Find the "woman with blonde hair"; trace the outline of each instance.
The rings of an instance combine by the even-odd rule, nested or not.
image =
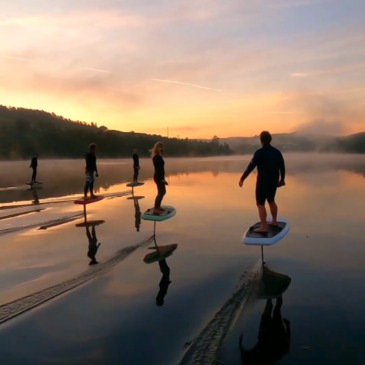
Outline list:
[[[164,144],[161,142],[156,142],[151,152],[151,156],[153,161],[154,169],[154,181],[156,184],[158,193],[155,199],[154,208],[154,214],[162,214],[165,210],[161,208],[162,199],[166,193],[166,185],[169,185],[165,180],[165,174],[164,165],[165,163],[162,156],[164,148]]]

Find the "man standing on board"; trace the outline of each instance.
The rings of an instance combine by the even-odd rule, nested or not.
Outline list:
[[[89,146],[89,151],[86,153],[85,158],[86,165],[85,170],[85,179],[84,194],[84,198],[87,198],[88,191],[90,190],[90,195],[92,199],[98,198],[97,197],[94,193],[94,183],[95,179],[94,174],[95,172],[95,176],[98,177],[98,172],[96,162],[96,153],[95,155],[96,148],[96,144],[92,142]]]
[[[272,218],[270,225],[277,225],[277,217],[278,209],[275,198],[277,188],[285,185],[285,165],[283,157],[280,151],[271,145],[272,136],[267,130],[260,133],[260,139],[262,147],[255,152],[253,157],[239,181],[239,186],[242,187],[244,181],[254,169],[257,166],[256,199],[261,225],[253,231],[255,232],[264,233],[268,232],[268,224],[266,220],[267,216],[265,205],[266,199],[269,205]]]
[[[33,169],[32,170],[31,182],[34,183],[36,182],[37,173],[38,159],[38,154],[36,153],[32,156],[31,162],[29,167]]]

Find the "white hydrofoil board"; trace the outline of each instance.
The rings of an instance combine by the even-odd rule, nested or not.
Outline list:
[[[142,219],[146,220],[157,221],[163,221],[168,219],[172,217],[176,214],[176,210],[174,207],[170,206],[163,206],[160,208],[164,209],[164,212],[160,214],[154,214],[153,212],[153,208],[151,208],[144,212],[142,216]]]
[[[284,219],[278,219],[278,226],[273,226],[269,224],[268,232],[263,233],[259,232],[254,232],[254,229],[260,227],[260,222],[258,222],[253,225],[248,229],[247,229],[242,238],[242,242],[248,245],[271,245],[276,243],[285,237],[289,231],[290,226],[288,222]]]

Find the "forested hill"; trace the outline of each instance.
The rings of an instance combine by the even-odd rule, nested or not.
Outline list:
[[[97,156],[107,158],[130,157],[134,148],[138,149],[140,156],[148,156],[150,150],[156,142],[160,141],[166,143],[168,156],[202,156],[227,155],[233,153],[226,143],[221,144],[218,138],[214,138],[210,141],[204,141],[163,137],[159,135],[151,135],[139,133],[110,130],[103,126],[99,127],[93,123],[89,124],[82,122],[70,120],[44,111],[0,106],[0,159],[28,159],[36,152],[44,158],[78,158],[83,157],[90,143],[95,142],[98,147]]]

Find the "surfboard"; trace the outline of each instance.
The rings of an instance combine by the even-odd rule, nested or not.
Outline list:
[[[290,226],[288,222],[284,219],[278,219],[278,226],[269,225],[268,232],[262,233],[254,232],[254,229],[260,227],[260,222],[258,222],[253,225],[244,233],[242,238],[242,242],[247,245],[271,245],[276,243],[285,237],[289,231]]]
[[[144,196],[131,196],[133,197],[129,197],[126,199],[131,200],[139,200],[145,198]]]
[[[146,220],[155,221],[163,221],[168,219],[172,217],[176,214],[176,210],[174,207],[170,206],[162,206],[161,208],[165,210],[165,212],[158,214],[154,214],[153,210],[155,209],[153,208],[151,208],[145,211],[142,216],[142,219]]]
[[[148,264],[165,259],[170,256],[172,255],[172,254],[176,249],[178,245],[179,244],[171,244],[169,245],[161,246],[157,246],[157,250],[154,246],[154,251],[148,254],[144,257],[143,261]]]
[[[126,186],[130,187],[134,187],[144,185],[144,182],[137,182],[139,181],[135,182],[127,183]]]
[[[78,223],[74,226],[79,227],[86,227],[97,226],[102,224],[105,223],[105,220],[89,220],[89,221]]]
[[[26,182],[27,185],[32,185],[43,184],[43,182],[39,181],[35,181],[33,182]]]
[[[95,198],[88,197],[86,198],[83,197],[79,199],[74,200],[75,205],[76,204],[79,204],[84,205],[94,203],[99,201],[105,198],[104,197],[100,195]]]
[[[43,187],[41,186],[33,186],[35,185],[32,186],[26,190],[30,191],[35,191],[43,189]]]

